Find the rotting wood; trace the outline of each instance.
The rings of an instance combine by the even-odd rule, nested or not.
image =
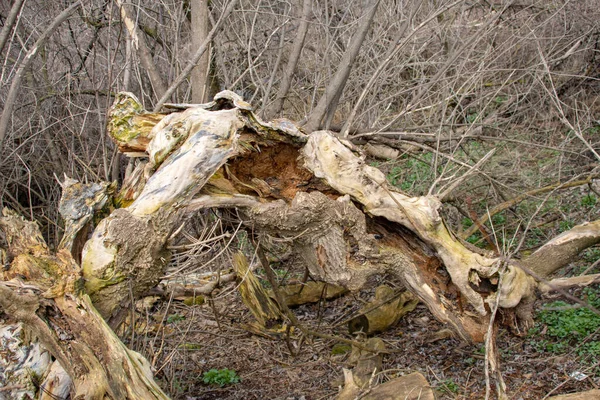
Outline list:
[[[408,292],[397,293],[387,285],[383,285],[376,288],[375,293],[375,298],[364,306],[355,317],[348,321],[348,328],[350,333],[362,332],[368,335],[384,331],[393,326],[405,315],[416,308],[418,301],[412,293]]]
[[[123,346],[100,316],[116,323],[123,307],[158,283],[169,261],[168,240],[184,214],[208,207],[237,208],[244,223],[252,232],[286,242],[293,255],[304,262],[313,278],[357,291],[374,275],[389,274],[397,277],[440,319],[466,340],[482,342],[490,321],[490,305],[498,305],[505,313],[514,313],[513,323],[524,328],[532,321],[531,305],[538,283],[520,267],[522,261],[477,253],[465,247],[446,227],[440,214],[441,201],[434,195],[410,198],[387,184],[384,173],[368,165],[356,147],[324,130],[305,135],[290,121],[279,120],[268,123],[261,121],[238,95],[222,91],[211,104],[183,105],[151,127],[153,118],[144,120],[147,142],[134,132],[130,140],[148,155],[148,162],[137,166],[138,179],[132,180],[120,208],[101,221],[83,248],[81,269],[72,256],[73,232],[55,255],[49,251],[35,226],[7,211],[0,224],[8,239],[7,258],[11,265],[3,271],[0,301],[5,310],[44,337],[44,344],[65,367],[75,384],[75,392],[114,398],[164,398],[141,359]],[[563,265],[577,252],[600,241],[600,220],[576,227],[539,249],[526,262],[527,268],[544,276]],[[67,352],[51,328],[36,313],[42,304],[64,316],[64,330],[77,339],[77,350]],[[124,121],[146,112],[117,101],[109,114]],[[97,357],[107,357],[107,351],[120,362],[119,366],[98,362]],[[108,368],[123,372],[129,389],[111,373]],[[81,209],[93,214],[98,207],[88,205]],[[286,162],[277,162],[277,154],[285,154]],[[90,366],[84,372],[73,370],[83,365]],[[120,147],[128,148],[127,138]]]
[[[337,400],[354,400],[359,398],[366,400],[435,400],[436,396],[425,377],[421,374],[416,372],[393,379],[376,387],[362,390],[356,385],[351,370],[343,369],[344,375],[345,385],[341,393],[338,395]]]
[[[355,346],[352,347],[352,352],[348,361],[349,364],[354,365],[354,368],[352,373],[354,382],[359,388],[363,388],[370,384],[373,385],[377,384],[377,375],[382,369],[383,357],[382,353],[386,351],[386,346],[382,339],[374,337],[367,340],[364,345],[366,349],[360,349]]]
[[[10,268],[3,272],[0,284],[0,306],[4,312],[23,324],[57,360],[73,380],[73,398],[90,399],[102,398],[117,399],[166,399],[167,397],[154,381],[147,361],[139,354],[126,348],[93,306],[88,295],[82,292],[81,271],[68,248],[59,249],[55,254],[51,253],[44,241],[37,225],[5,209],[0,224],[9,245],[8,252],[13,258]]]
[[[233,266],[239,281],[239,291],[243,301],[256,319],[263,327],[270,328],[284,319],[275,301],[270,298],[268,293],[251,270],[246,256],[242,252],[237,252],[232,256]]]
[[[325,282],[316,282],[311,281],[304,283],[289,284],[278,287],[287,305],[291,307],[309,303],[316,303],[323,299],[330,300],[338,297],[348,292],[346,288],[339,286],[329,284]],[[274,294],[270,292],[270,297],[275,299]]]

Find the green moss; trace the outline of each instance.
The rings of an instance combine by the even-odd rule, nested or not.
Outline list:
[[[334,355],[341,355],[349,353],[352,349],[350,345],[343,343],[337,343],[332,347],[331,354]]]
[[[205,300],[206,299],[202,296],[194,296],[190,297],[186,297],[183,302],[184,302],[185,305],[190,306],[196,305],[200,305],[204,304]]]

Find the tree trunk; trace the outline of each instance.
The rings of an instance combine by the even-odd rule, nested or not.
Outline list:
[[[191,14],[192,48],[194,52],[201,47],[203,43],[207,40],[209,31],[209,15],[208,0],[191,0]],[[192,89],[192,101],[195,103],[205,103],[208,99],[207,94],[209,69],[210,65],[209,60],[209,51],[205,51],[199,59],[191,73]]]
[[[85,236],[79,233],[90,224],[95,212],[105,209],[115,188],[106,183],[86,185],[65,179],[60,211],[66,221],[65,236],[56,254],[50,253],[36,225],[5,209],[0,225],[6,234],[10,267],[3,271],[0,286],[0,304],[7,313],[33,330],[74,380],[76,394],[82,398],[145,399],[166,397],[154,383],[144,358],[124,347],[102,317],[115,326],[129,301],[157,284],[168,262],[167,242],[183,215],[205,208],[237,208],[249,230],[260,237],[285,238],[295,256],[304,262],[313,278],[352,290],[360,289],[373,274],[393,274],[440,319],[467,341],[483,342],[488,331],[490,319],[496,307],[513,314],[512,325],[517,329],[532,323],[531,305],[538,283],[526,270],[543,275],[564,265],[573,254],[600,241],[600,221],[580,225],[545,245],[524,262],[470,250],[447,229],[439,212],[441,203],[435,195],[410,198],[388,185],[382,171],[368,165],[357,149],[324,130],[306,136],[290,121],[263,122],[251,111],[251,107],[233,92],[221,92],[212,102],[166,115],[146,113],[130,94],[119,94],[109,114],[108,132],[121,148],[147,152],[149,162],[140,164],[116,197],[121,207],[102,220],[83,247],[80,267],[76,261]]]

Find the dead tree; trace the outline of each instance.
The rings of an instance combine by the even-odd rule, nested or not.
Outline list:
[[[387,184],[382,172],[366,163],[360,150],[326,130],[305,134],[293,123],[284,119],[268,123],[260,120],[240,97],[231,92],[221,92],[212,103],[200,105],[172,105],[178,112],[157,115],[145,111],[133,94],[121,93],[112,108],[107,132],[125,154],[145,152],[149,161],[138,164],[113,199],[120,207],[101,220],[88,241],[83,229],[91,223],[93,214],[105,209],[114,188],[108,183],[85,185],[66,179],[60,211],[67,223],[66,235],[56,253],[48,250],[36,225],[6,209],[0,223],[6,235],[8,264],[0,283],[0,304],[5,312],[31,329],[74,378],[76,398],[164,398],[141,357],[124,347],[107,324],[118,324],[123,306],[158,283],[170,258],[165,245],[183,217],[204,208],[236,208],[247,226],[260,237],[285,238],[315,278],[356,291],[374,274],[393,274],[440,319],[467,341],[480,342],[486,337],[493,312],[500,310],[503,322],[521,332],[532,323],[532,303],[541,278],[545,280],[578,252],[600,241],[600,220],[577,226],[541,247],[526,260],[511,259],[467,248],[446,226],[440,214],[441,201],[435,196],[410,197]]]

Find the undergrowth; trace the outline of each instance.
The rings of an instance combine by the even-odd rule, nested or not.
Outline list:
[[[589,356],[596,357],[600,356],[600,338],[597,334],[600,329],[600,316],[589,308],[576,304],[570,304],[564,301],[556,301],[547,304],[538,312],[536,326],[529,333],[532,340],[531,344],[539,351],[543,351],[560,354],[572,351],[579,356]],[[587,287],[582,290],[581,299],[596,309],[600,308],[600,287]]]

